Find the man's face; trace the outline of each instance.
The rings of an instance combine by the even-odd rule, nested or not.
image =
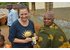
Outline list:
[[[20,12],[20,17],[22,21],[27,21],[29,14],[27,9],[21,9]]]
[[[54,21],[50,18],[44,18],[44,24],[48,26],[50,26],[53,22]]]

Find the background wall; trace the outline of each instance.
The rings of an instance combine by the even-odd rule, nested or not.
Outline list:
[[[53,2],[53,8],[61,8],[66,7],[70,7],[70,2]],[[35,6],[36,4],[36,9],[45,9],[45,5],[44,2],[36,2]],[[31,9],[31,5],[32,6],[30,1],[29,5],[29,9]]]
[[[59,8],[66,7],[70,7],[70,2],[54,2],[53,4],[53,8]]]

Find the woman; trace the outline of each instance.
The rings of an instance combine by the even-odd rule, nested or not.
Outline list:
[[[19,12],[19,14],[20,18],[14,22],[10,28],[9,35],[9,39],[12,44],[12,47],[15,48],[32,48],[33,46],[32,42],[32,38],[31,37],[27,37],[27,39],[24,35],[25,32],[30,31],[32,34],[33,35],[36,37],[36,34],[33,33],[35,33],[34,26],[33,22],[30,20],[29,19],[29,12],[27,7],[22,5],[20,5],[20,9],[21,8]]]
[[[47,11],[49,12],[45,13],[44,18],[44,27],[41,27],[39,33],[39,40],[38,41],[41,48],[57,48],[62,45],[65,41],[67,41],[66,35],[64,33],[60,28],[59,26],[54,23],[54,15],[52,11]]]

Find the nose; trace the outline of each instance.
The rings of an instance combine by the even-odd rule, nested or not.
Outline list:
[[[27,16],[22,16],[25,18]]]
[[[27,15],[22,15],[23,18],[27,17],[25,16]]]

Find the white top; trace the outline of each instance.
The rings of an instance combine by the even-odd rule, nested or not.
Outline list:
[[[12,9],[11,8],[9,15],[8,13],[7,25],[10,26],[12,25],[14,21],[18,19],[18,14],[16,10]]]

